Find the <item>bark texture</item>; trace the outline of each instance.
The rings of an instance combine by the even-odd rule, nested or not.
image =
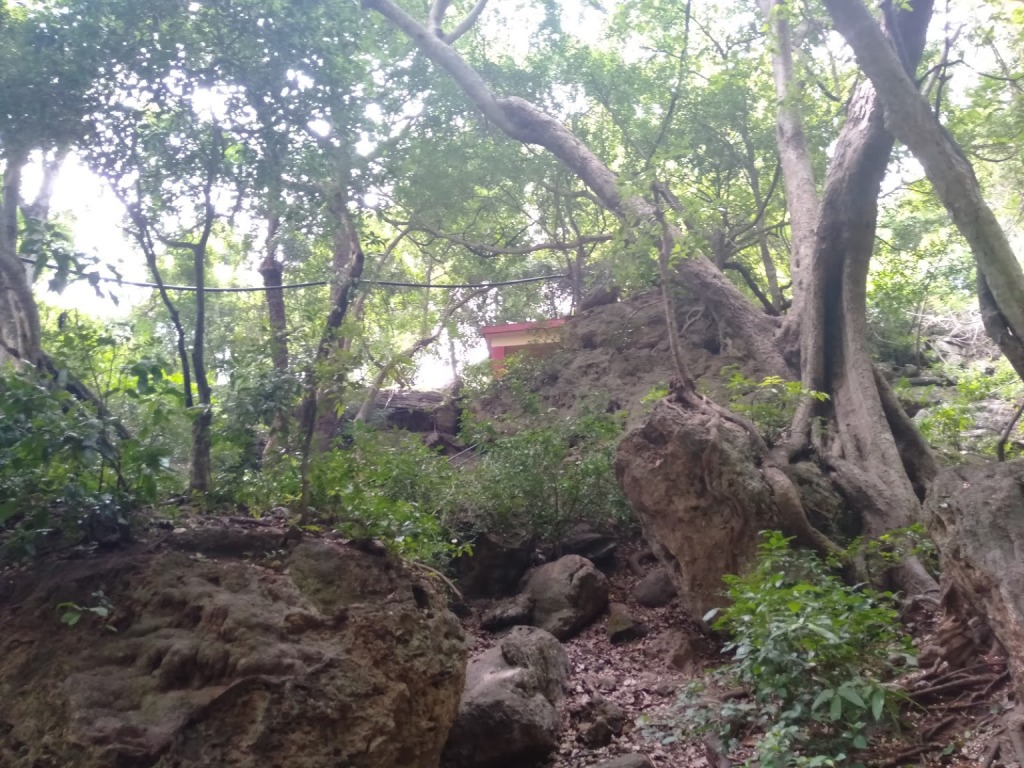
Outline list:
[[[6,169],[3,175],[2,194],[0,201],[0,363],[10,361],[17,365],[39,366],[42,362],[41,335],[39,317],[26,266],[18,257],[18,214],[21,207],[21,173],[28,156],[11,153],[6,158]]]
[[[1018,701],[1024,701],[1024,565],[1020,555],[1024,545],[1024,460],[1005,463],[954,467],[943,471],[936,480],[927,500],[928,528],[941,554],[941,566],[944,591],[954,590],[958,600],[965,600],[976,616],[984,619],[1009,655],[1009,665]]]
[[[1024,346],[1024,274],[1004,232],[984,199],[972,166],[955,142],[933,113],[928,103],[904,68],[897,50],[885,36],[861,0],[826,0],[825,4],[838,30],[852,47],[859,65],[874,85],[884,106],[886,126],[908,147],[924,168],[929,179],[957,227],[969,244],[991,300],[985,326],[1023,378]],[[982,295],[983,313],[987,308]]]

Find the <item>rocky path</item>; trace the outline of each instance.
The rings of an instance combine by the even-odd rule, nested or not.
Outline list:
[[[642,576],[626,566],[627,558],[643,549],[638,543],[617,554],[617,568],[607,569],[612,603],[623,604],[643,635],[623,642],[611,642],[607,615],[564,643],[571,668],[568,691],[561,710],[562,730],[558,748],[536,768],[720,768],[708,760],[704,744],[671,727],[681,718],[680,697],[692,682],[705,682],[709,673],[725,660],[675,600],[662,607],[645,607],[636,601],[634,591]],[[882,743],[866,761],[866,765],[968,768],[1017,764],[986,761],[986,755],[1000,736],[998,715],[1012,706],[1004,674],[1000,675],[1000,660],[991,659],[994,682],[971,687],[971,671],[924,671],[902,683],[913,691],[948,686],[948,695],[927,696],[927,707],[911,707],[903,734]],[[494,644],[502,634],[481,631],[477,611],[463,623],[474,639],[471,657]],[[921,621],[915,628],[919,646],[927,645],[930,625]],[[731,765],[741,766],[750,753],[742,748],[729,756]],[[648,573],[657,566],[647,561],[643,569]]]

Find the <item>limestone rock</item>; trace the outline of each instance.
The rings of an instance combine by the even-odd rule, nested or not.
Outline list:
[[[726,603],[722,576],[740,572],[755,556],[759,531],[780,527],[773,492],[757,467],[761,458],[741,427],[698,411],[685,410],[664,400],[656,403],[644,425],[628,433],[618,447],[615,470],[622,490],[642,523],[646,540],[660,561],[670,566],[683,606],[696,618]]]
[[[254,768],[267,766],[381,768],[435,768],[456,711],[464,680],[465,642],[459,624],[429,587],[414,583],[398,563],[323,541],[303,541],[290,553],[261,553],[268,528],[255,535],[211,533],[212,548],[227,552],[246,551],[251,557],[201,557],[148,543],[97,558],[38,565],[34,571],[0,579],[0,762],[5,768],[147,766]],[[67,602],[87,608],[102,603],[110,608],[107,618],[86,611],[74,628],[60,625],[57,605]],[[189,535],[186,548],[204,549],[201,529]],[[258,564],[261,555],[274,558],[269,568]]]
[[[940,552],[943,586],[954,588],[988,624],[1009,655],[1009,666],[1018,700],[1024,700],[1024,564],[1020,554],[1024,549],[1024,460],[947,468],[935,479],[925,505],[928,528]]]
[[[640,605],[653,608],[666,606],[678,595],[669,570],[663,567],[657,567],[649,573],[634,586],[632,594],[634,598]]]
[[[635,619],[624,604],[614,602],[609,605],[609,613],[606,628],[609,641],[613,644],[621,644],[644,637],[648,634],[648,627]]]
[[[558,547],[559,553],[563,555],[572,554],[581,556],[602,567],[613,565],[618,542],[610,535],[593,530],[590,526],[583,524],[572,529]]]
[[[532,627],[516,627],[496,646],[482,653],[471,661],[467,670],[466,683],[456,722],[449,736],[442,765],[454,768],[496,768],[500,766],[532,765],[557,747],[561,724],[558,708],[562,701],[570,667],[564,648],[550,633]]]
[[[605,698],[598,696],[588,702],[575,714],[580,723],[578,741],[590,748],[598,748],[606,746],[611,742],[613,738],[621,736],[626,730],[630,720],[626,710],[619,705]]]
[[[662,633],[652,640],[646,648],[646,652],[649,657],[660,660],[669,666],[684,672],[692,672],[695,668],[700,655],[700,640],[695,636],[679,629],[671,629]]]
[[[554,562],[546,564],[535,570],[530,576],[524,591],[534,599],[533,624],[546,630],[560,640],[565,640],[573,636],[590,623],[605,610],[608,603],[609,588],[606,577],[589,561],[577,555],[567,555]]]
[[[523,593],[514,597],[499,601],[481,616],[481,628],[487,631],[495,632],[513,626],[530,624],[534,605],[534,600],[529,594]]]

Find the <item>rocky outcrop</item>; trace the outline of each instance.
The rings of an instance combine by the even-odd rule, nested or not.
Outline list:
[[[603,613],[608,604],[609,592],[607,579],[591,562],[577,555],[567,555],[552,563],[546,564],[536,569],[530,576],[524,591],[532,598],[534,604],[532,622],[536,626],[546,630],[560,640],[565,640],[573,636]]]
[[[630,612],[625,604],[613,602],[609,606],[608,617],[606,625],[606,630],[609,641],[614,645],[629,642],[646,636],[650,629],[642,622],[637,620]]]
[[[616,471],[620,486],[640,520],[645,538],[660,561],[669,568],[684,606],[697,618],[725,603],[723,575],[737,573],[755,555],[759,531],[780,527],[773,494],[758,468],[760,458],[746,433],[739,427],[702,411],[687,410],[666,401],[658,402],[643,426],[631,431],[620,444],[616,459]]]
[[[197,530],[100,558],[43,565],[0,584],[0,765],[10,768],[144,766],[261,768],[265,766],[381,768],[435,768],[464,686],[465,650],[461,628],[429,585],[412,577],[397,562],[324,541],[302,541],[289,551],[284,531],[263,529],[253,533]]]
[[[557,747],[561,725],[559,710],[570,668],[565,650],[551,634],[533,627],[516,627],[496,646],[482,653],[471,661],[467,671],[465,688],[455,725],[451,732],[442,765],[452,768],[493,768],[533,765]]]
[[[1024,549],[1024,461],[947,468],[936,478],[925,505],[929,530],[939,550],[944,591],[954,589],[990,627],[1009,655],[1009,665],[1018,701],[1024,701],[1024,560],[1020,557]]]

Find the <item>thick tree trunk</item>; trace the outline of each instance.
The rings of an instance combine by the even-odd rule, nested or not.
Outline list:
[[[970,246],[984,283],[979,282],[979,292],[987,329],[1024,379],[1024,273],[999,223],[984,199],[970,163],[937,118],[903,67],[897,51],[885,36],[861,0],[825,0],[838,30],[852,47],[859,64],[874,85],[884,106],[886,125],[911,151],[921,163],[936,192]]]
[[[810,291],[811,265],[813,258],[814,229],[819,208],[819,201],[810,152],[803,127],[802,117],[796,101],[798,80],[794,68],[792,35],[787,14],[787,9],[781,0],[761,0],[761,9],[772,28],[774,49],[773,70],[777,100],[776,137],[790,217],[792,244],[790,259],[790,273],[793,281],[792,304],[783,325],[779,340],[791,359],[799,348],[800,325],[805,301]]]
[[[829,394],[827,404],[807,397],[794,418],[789,456],[799,456],[812,446],[853,509],[859,511],[868,538],[914,522],[920,514],[920,502],[937,469],[929,449],[903,413],[884,380],[875,375],[867,343],[866,286],[876,227],[878,195],[894,142],[884,125],[881,101],[870,83],[861,84],[848,105],[847,118],[833,153],[821,201],[817,201],[809,151],[804,138],[800,114],[792,97],[796,85],[786,8],[776,0],[763,0],[761,7],[776,31],[774,67],[779,108],[776,125],[793,234],[794,307],[780,341],[790,345],[792,329],[799,327],[802,384],[808,389]],[[907,70],[913,71],[921,57],[932,6],[927,0],[906,13],[890,13],[891,34],[903,43]],[[935,585],[915,560],[907,560],[895,573],[902,587],[915,593]],[[828,428],[811,429],[819,415]]]
[[[21,173],[28,156],[8,153],[0,203],[0,363],[9,360],[16,365],[26,364],[37,367],[42,363],[41,332],[38,311],[25,265],[18,259],[18,215],[21,205]]]

